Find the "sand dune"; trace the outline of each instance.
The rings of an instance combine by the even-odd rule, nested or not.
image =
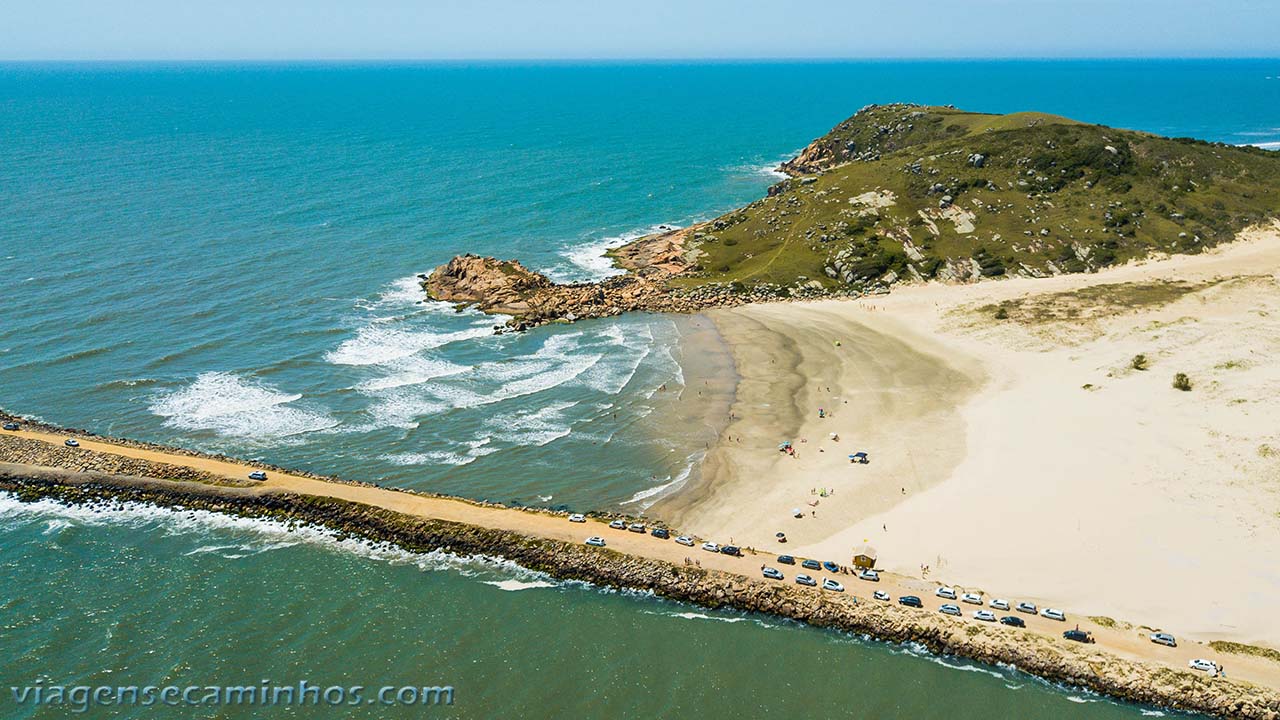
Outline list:
[[[703,535],[774,548],[774,532],[785,531],[792,552],[847,561],[852,547],[867,540],[879,549],[882,567],[919,577],[925,564],[932,579],[1190,634],[1280,646],[1280,618],[1273,610],[1280,587],[1280,433],[1280,277],[1280,228],[1266,228],[1210,253],[1146,262],[1095,274],[953,286],[912,286],[875,299],[753,306],[713,314],[735,355],[741,380],[732,422],[707,460],[702,482],[652,509]],[[871,465],[851,466],[844,456],[856,449],[871,453]],[[783,456],[774,448],[784,439],[796,442],[799,458]],[[1176,372],[1190,376],[1190,393],[1171,387]],[[1139,353],[1147,357],[1146,370],[1131,367]],[[827,497],[812,495],[815,487],[835,490]],[[808,517],[790,517],[798,506]],[[818,407],[833,411],[819,420]]]

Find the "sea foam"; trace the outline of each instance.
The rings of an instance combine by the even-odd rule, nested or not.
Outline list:
[[[323,411],[291,405],[302,399],[300,394],[286,393],[259,382],[226,372],[207,372],[198,375],[192,383],[183,388],[156,396],[149,408],[152,413],[165,418],[165,425],[184,430],[210,430],[226,436],[250,439],[275,439],[328,429],[339,423]]]

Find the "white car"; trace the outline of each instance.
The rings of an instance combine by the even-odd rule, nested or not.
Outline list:
[[[795,576],[795,583],[808,586],[814,586],[818,583],[812,577],[805,574],[800,574]]]
[[[766,566],[762,570],[763,577],[776,580],[783,580],[784,576],[782,572],[775,568]]]
[[[692,547],[695,543],[692,537],[686,536],[679,536],[675,538],[675,543],[685,546]]]
[[[844,592],[845,588],[841,583],[833,580],[824,578],[822,584],[822,589],[835,592]]]
[[[575,523],[585,523],[586,519],[585,515],[581,514],[571,514],[568,518],[569,521]]]
[[[960,601],[971,604],[982,605],[983,603],[981,595],[976,593],[965,593],[961,595]]]
[[[720,547],[717,543],[708,541],[709,542],[704,542],[701,546],[702,550],[714,553],[718,553],[720,551]]]
[[[962,612],[958,606],[954,604],[942,604],[939,609],[942,613],[959,617],[962,617]]]
[[[79,447],[79,442],[74,439],[67,439],[64,443],[65,446],[70,447]]]
[[[597,536],[593,536],[588,538],[584,543],[591,546],[600,547],[604,547],[606,543],[603,537]]]
[[[1038,610],[1037,606],[1033,603],[1023,601],[1017,604],[1016,609],[1021,612],[1032,614],[1036,614]]]
[[[952,587],[943,586],[936,589],[935,594],[938,597],[948,599],[956,599],[956,592]]]
[[[998,610],[1007,611],[1010,609],[1009,603],[1003,599],[994,599],[989,602],[990,607]]]
[[[858,572],[858,577],[863,580],[875,582],[879,582],[880,577],[877,571],[873,569],[865,569]]]
[[[619,519],[610,522],[609,527],[613,529],[626,529],[626,525],[625,521]]]
[[[248,474],[249,479],[257,481],[265,481],[267,477],[266,473],[262,471],[254,471]]]
[[[1066,620],[1064,612],[1058,609],[1052,608],[1044,608],[1040,613],[1041,616],[1046,618],[1060,621],[1064,621]]]
[[[987,610],[978,610],[973,613],[974,619],[986,622],[995,622],[996,620],[995,614]]]
[[[889,594],[883,591],[876,590],[873,594],[873,598],[877,600],[889,602],[890,598]]]
[[[1176,639],[1172,634],[1161,632],[1151,634],[1150,639],[1152,643],[1164,645],[1170,647],[1177,647]]]
[[[1196,658],[1189,661],[1188,666],[1192,669],[1213,673],[1218,672],[1218,667],[1216,663],[1209,660]]]

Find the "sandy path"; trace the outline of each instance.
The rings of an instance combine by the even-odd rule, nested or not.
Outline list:
[[[921,565],[931,565],[930,578],[974,587],[1186,633],[1280,647],[1280,617],[1273,611],[1280,594],[1280,565],[1269,560],[1280,547],[1280,370],[1280,281],[1280,232],[1261,232],[1212,253],[1129,266],[1098,274],[953,286],[908,287],[876,299],[746,307],[714,315],[735,353],[742,381],[733,422],[710,459],[705,485],[653,508],[689,528],[760,545],[784,529],[795,551],[847,561],[853,547],[867,540],[879,549],[881,566],[919,578]],[[1163,306],[1114,310],[1092,320],[1025,324],[994,320],[988,304],[1117,283],[1147,283],[1165,278],[1203,283],[1224,277],[1245,279],[1213,285]],[[871,465],[854,467],[839,462],[853,447],[871,452]],[[1197,385],[1189,394],[1170,388],[1173,372],[1187,372]],[[796,440],[800,459],[781,457],[773,448],[783,439]],[[1128,364],[1139,352],[1150,357],[1150,370],[1134,371]],[[796,506],[818,515],[794,521],[787,511]],[[835,405],[835,416],[819,421],[816,409]],[[813,488],[835,488],[831,497],[812,497]],[[832,430],[842,435],[838,445],[825,439]]]
[[[771,553],[748,551],[745,557],[733,558],[623,530],[610,529],[605,523],[590,519],[584,524],[568,523],[563,517],[505,508],[479,506],[447,498],[425,497],[371,486],[349,485],[278,472],[271,472],[261,488],[346,499],[417,516],[510,530],[533,536],[578,543],[591,535],[604,536],[611,550],[680,564],[687,558],[696,559],[702,567],[740,574],[764,582],[775,582],[758,578],[760,565],[766,563],[783,569],[789,584],[797,572],[806,572],[818,578],[835,577],[863,602],[878,603],[870,597],[874,590],[885,591],[894,598],[910,593],[921,597],[926,607],[920,612],[935,612],[943,601],[932,594],[937,584],[884,572],[881,582],[869,583],[848,575],[809,571],[777,563]],[[1182,670],[1191,657],[1209,658],[1230,668],[1231,677],[1280,688],[1280,664],[1266,660],[1219,653],[1196,643],[1184,643],[1177,649],[1151,645],[1142,630],[1101,627],[1087,619],[1070,616],[1067,624],[1021,613],[1030,631],[1057,638],[1065,627],[1076,626],[1094,633],[1099,647],[1125,658],[1165,664]],[[226,477],[242,478],[255,468],[233,462],[117,445],[81,436],[82,449],[195,468]],[[61,444],[65,438],[60,435],[22,430],[12,434],[53,444]],[[971,616],[976,606],[962,605],[967,616],[955,622],[978,623]]]

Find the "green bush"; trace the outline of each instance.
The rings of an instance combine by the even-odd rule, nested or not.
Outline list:
[[[1172,385],[1175,389],[1186,392],[1192,390],[1192,384],[1188,376],[1184,373],[1177,373],[1174,378]]]
[[[1131,368],[1135,370],[1144,371],[1148,369],[1149,363],[1148,358],[1143,354],[1138,354],[1131,360]]]

